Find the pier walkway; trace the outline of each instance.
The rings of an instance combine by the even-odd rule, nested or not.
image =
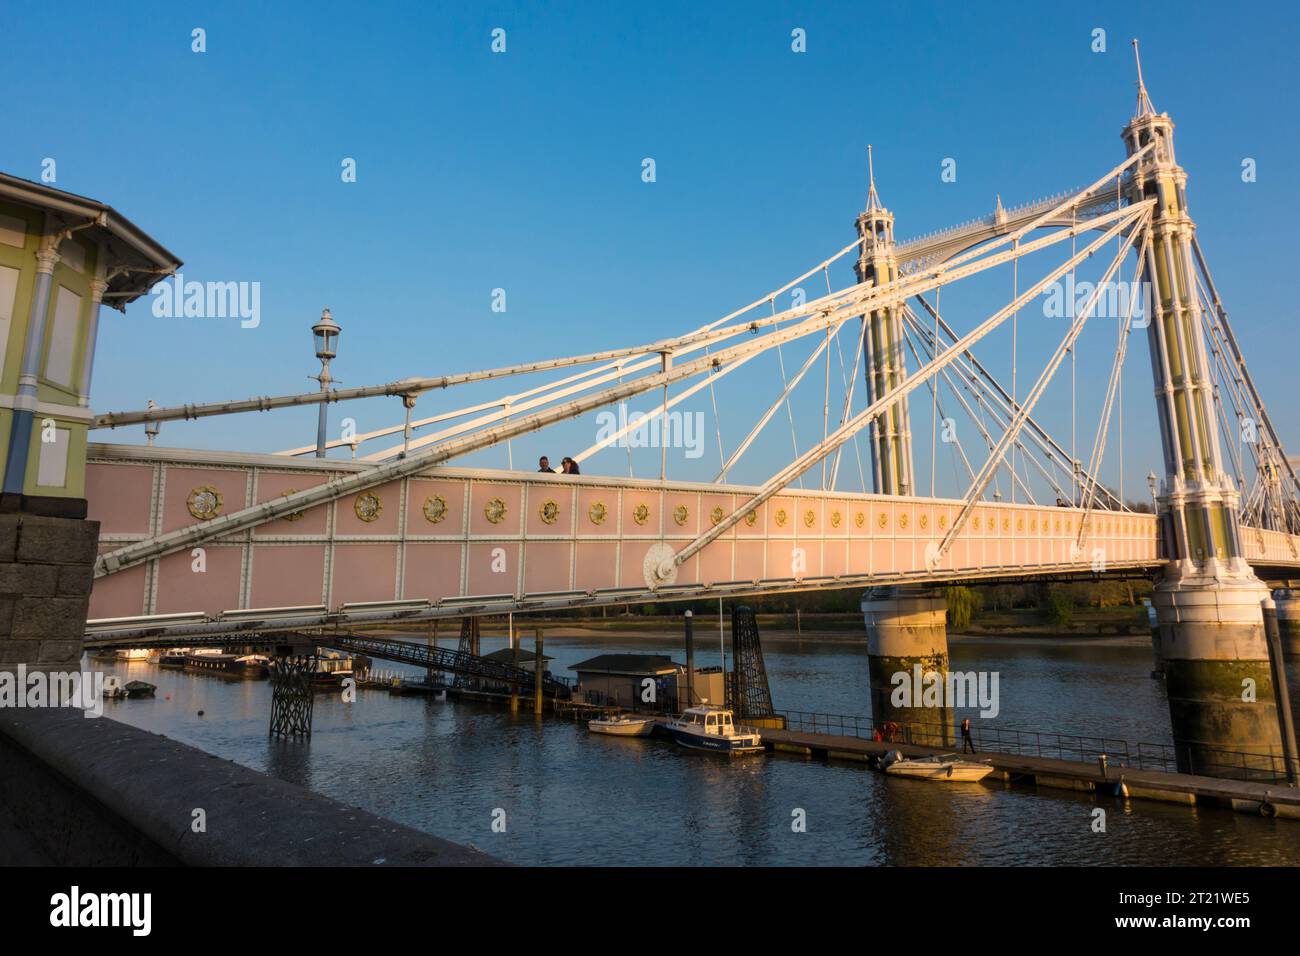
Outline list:
[[[1121,766],[1109,766],[1104,772],[1099,762],[984,751],[966,758],[989,762],[996,772],[985,780],[999,779],[1008,782],[1031,782],[1040,787],[1102,793],[1190,805],[1219,805],[1241,812],[1300,819],[1300,790],[1283,783],[1252,782]],[[853,736],[806,731],[763,728],[761,734],[769,750],[837,760],[865,761],[897,749],[906,756],[922,756],[955,752],[956,747],[942,748],[878,741]]]

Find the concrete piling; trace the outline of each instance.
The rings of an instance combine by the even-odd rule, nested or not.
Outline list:
[[[892,587],[869,591],[861,603],[868,637],[869,673],[872,717],[878,725],[892,721],[909,730],[911,743],[947,747],[955,741],[952,704],[943,695],[937,701],[917,700],[915,675],[919,666],[923,685],[939,680],[941,696],[946,688],[949,661],[946,634],[946,599],[941,590],[916,587]]]
[[[543,712],[543,689],[544,663],[542,630],[538,627],[535,631],[534,691],[534,714],[540,716]]]

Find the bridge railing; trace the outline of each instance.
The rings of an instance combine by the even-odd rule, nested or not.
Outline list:
[[[1176,773],[1181,772],[1267,783],[1287,784],[1287,770],[1284,755],[1148,742],[1132,742],[1117,738],[1026,730],[972,723],[972,743],[977,751],[1094,763],[1104,755],[1108,766]],[[958,728],[941,723],[904,723],[875,720],[866,716],[797,711],[777,711],[777,715],[785,719],[787,729],[922,746],[958,749],[962,745]]]

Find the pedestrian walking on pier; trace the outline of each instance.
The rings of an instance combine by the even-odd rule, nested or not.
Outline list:
[[[971,734],[971,727],[969,717],[962,720],[961,729],[961,733],[963,744],[963,754],[967,752],[969,746],[969,753],[976,753]]]

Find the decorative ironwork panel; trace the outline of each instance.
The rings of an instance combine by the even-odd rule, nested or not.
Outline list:
[[[311,737],[314,700],[313,680],[317,670],[317,658],[313,656],[274,658],[268,667],[272,689],[272,697],[269,734],[273,736],[307,738]]]

